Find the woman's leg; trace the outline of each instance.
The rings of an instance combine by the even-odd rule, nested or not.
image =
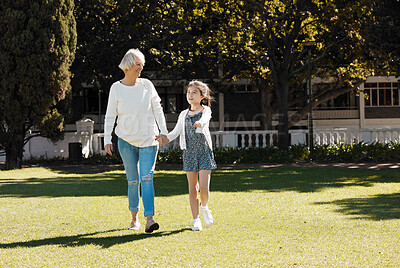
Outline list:
[[[148,219],[152,219],[155,210],[154,205],[154,196],[155,196],[154,192],[153,177],[158,148],[157,146],[152,146],[148,147],[140,148],[139,153],[139,164],[141,187],[143,204],[144,208],[144,214]]]
[[[194,171],[192,172],[186,172],[187,176],[189,192],[189,197],[190,205],[193,217],[195,219],[199,217],[199,210],[198,193],[199,189],[198,176],[199,172]]]
[[[199,173],[199,183],[200,197],[201,205],[205,207],[206,206],[207,206],[210,194],[209,191],[210,180],[211,174],[211,170],[200,170]]]
[[[130,144],[119,138],[118,141],[118,146],[119,152],[123,161],[128,183],[128,193],[129,209],[131,212],[133,222],[138,221],[137,215],[140,208],[139,203],[139,184],[140,184],[137,166],[138,161],[139,157],[139,152],[138,148]]]

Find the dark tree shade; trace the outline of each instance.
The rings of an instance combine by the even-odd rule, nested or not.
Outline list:
[[[21,168],[24,144],[32,137],[29,132],[32,127],[38,128],[42,136],[54,138],[63,130],[63,117],[57,108],[57,104],[64,100],[70,91],[70,81],[71,75],[69,68],[73,62],[76,45],[76,25],[73,13],[74,7],[74,0],[3,0],[0,6],[0,138],[0,149],[6,152],[6,169]]]
[[[369,35],[367,40],[371,46],[376,46],[384,53],[388,54],[390,58],[389,67],[396,72],[396,75],[400,75],[400,0],[379,0],[373,1],[373,14],[376,19],[375,23],[370,25],[367,29]]]

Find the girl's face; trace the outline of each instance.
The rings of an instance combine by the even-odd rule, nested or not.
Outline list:
[[[191,104],[196,105],[200,105],[201,101],[204,97],[201,93],[201,91],[197,88],[193,87],[189,87],[186,94],[188,103]]]

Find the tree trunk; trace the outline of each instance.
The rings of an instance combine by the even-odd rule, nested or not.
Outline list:
[[[23,133],[15,133],[14,135],[10,134],[10,137],[14,138],[12,140],[8,142],[8,146],[6,146],[5,153],[6,151],[6,156],[5,169],[8,170],[14,169],[18,169],[22,168],[22,160],[24,148],[24,137]]]
[[[272,95],[269,89],[265,84],[267,83],[265,82],[260,82],[258,86],[260,91],[260,103],[262,115],[260,123],[263,130],[271,130],[272,128],[272,113],[273,113],[271,105],[271,101]]]
[[[278,136],[278,147],[281,148],[287,148],[290,144],[289,134],[288,129],[288,100],[289,84],[289,80],[281,77],[278,85],[278,89],[279,103],[279,113]]]

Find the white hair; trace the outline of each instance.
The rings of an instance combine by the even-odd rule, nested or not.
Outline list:
[[[138,59],[140,59],[142,62],[144,66],[145,62],[145,58],[143,53],[138,49],[129,49],[126,53],[118,66],[121,69],[125,72],[131,68],[134,64],[136,64]]]

